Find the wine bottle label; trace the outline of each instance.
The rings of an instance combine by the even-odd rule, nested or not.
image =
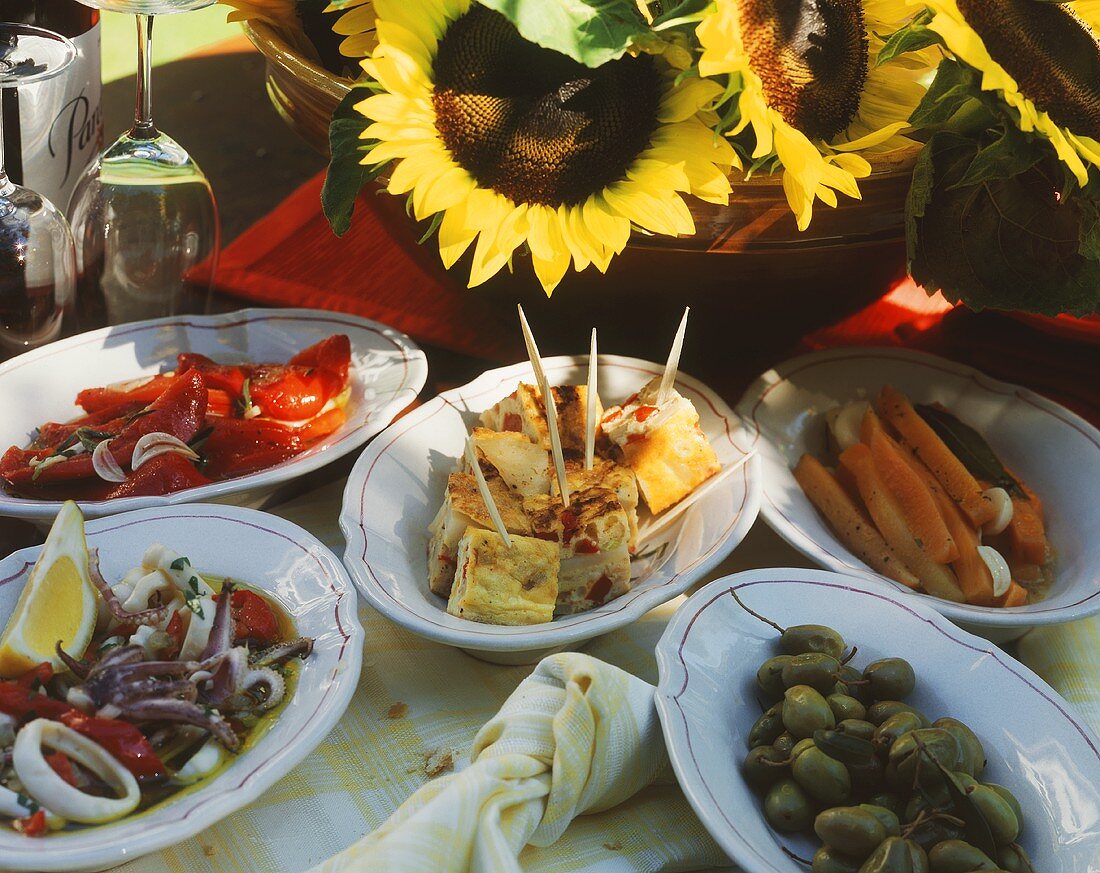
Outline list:
[[[9,167],[13,180],[49,199],[61,212],[66,212],[73,189],[84,170],[97,157],[103,146],[101,90],[100,28],[98,23],[88,31],[71,39],[77,49],[77,56],[70,67],[58,77],[18,88],[19,133],[18,154],[20,167]]]

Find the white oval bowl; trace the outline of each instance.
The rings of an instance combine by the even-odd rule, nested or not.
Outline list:
[[[831,569],[864,577],[927,602],[930,606],[970,630],[997,641],[1013,640],[1032,626],[1076,620],[1100,611],[1100,504],[1100,431],[1063,407],[1024,388],[992,379],[972,368],[927,354],[891,348],[842,348],[805,355],[783,363],[757,379],[736,406],[747,430],[753,433],[764,468],[762,515],[778,534],[813,561]],[[1042,499],[1047,532],[1056,556],[1054,583],[1042,602],[1007,609],[960,604],[917,593],[869,568],[846,548],[805,495],[791,471],[804,451],[822,457],[827,439],[823,412],[853,399],[873,399],[887,382],[920,403],[938,402],[981,433],[1008,467],[1017,471]]]
[[[331,551],[305,530],[276,516],[242,507],[197,505],[140,510],[86,523],[88,546],[99,548],[102,570],[107,580],[116,580],[139,563],[147,546],[159,542],[190,558],[198,571],[234,578],[267,594],[279,603],[292,618],[300,635],[314,637],[314,651],[301,665],[295,693],[261,738],[214,778],[139,815],[108,824],[55,833],[43,838],[29,838],[0,826],[0,867],[21,870],[86,870],[116,865],[191,837],[257,798],[301,761],[322,741],[347,709],[360,673],[364,633],[356,614],[356,594],[341,563]],[[7,622],[41,546],[15,552],[0,562],[0,628]]]
[[[859,649],[854,663],[859,669],[879,657],[898,656],[911,661],[917,676],[917,687],[907,700],[932,719],[950,715],[967,723],[982,741],[989,761],[981,780],[1003,784],[1019,799],[1025,815],[1020,840],[1037,870],[1046,873],[1091,873],[1100,857],[1100,742],[1043,680],[992,644],[959,628],[932,609],[930,601],[900,595],[866,580],[822,570],[771,569],[746,571],[714,581],[700,589],[677,610],[656,648],[659,676],[656,702],[670,756],[682,789],[711,835],[735,862],[748,873],[805,873],[805,868],[784,854],[783,847],[807,859],[821,843],[811,836],[788,837],[774,832],[763,817],[761,797],[748,786],[740,773],[749,730],[762,711],[756,697],[755,670],[777,651],[777,632],[746,612],[729,593],[734,589],[747,606],[784,626],[812,623],[833,627]]]
[[[340,521],[347,543],[344,562],[360,591],[374,607],[395,622],[424,637],[468,650],[489,660],[526,664],[547,652],[574,645],[626,625],[690,587],[729,554],[752,525],[759,507],[759,465],[755,457],[728,476],[714,482],[681,516],[656,535],[657,542],[670,542],[661,562],[635,562],[635,574],[641,577],[630,592],[596,609],[536,626],[515,627],[483,624],[448,615],[445,600],[431,593],[427,584],[428,527],[442,503],[446,482],[480,413],[515,390],[520,381],[534,382],[529,362],[486,372],[465,387],[446,392],[399,420],[364,450],[347,481]],[[724,468],[743,459],[746,438],[734,413],[717,394],[694,378],[680,374],[675,388],[696,405],[703,428]],[[664,370],[660,364],[630,358],[600,355],[599,393],[606,406],[626,398]],[[588,356],[547,358],[543,360],[550,384],[585,383]]]
[[[148,507],[209,501],[258,506],[277,486],[319,468],[356,449],[390,423],[416,397],[427,379],[425,355],[407,336],[385,325],[347,314],[307,309],[247,309],[223,314],[174,316],[99,329],[50,344],[0,364],[0,453],[12,445],[27,446],[37,426],[47,420],[65,422],[83,413],[73,402],[79,390],[157,374],[174,368],[179,352],[200,352],[220,362],[284,362],[297,352],[333,334],[346,333],[351,341],[352,363],[349,374],[352,391],[346,410],[348,419],[340,429],[306,451],[281,464],[247,475],[165,495],[79,502],[87,519]],[[0,515],[49,523],[60,509],[61,502],[14,497],[0,485]]]

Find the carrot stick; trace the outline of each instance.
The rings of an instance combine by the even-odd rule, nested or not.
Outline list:
[[[1016,560],[1022,563],[1041,564],[1046,563],[1048,546],[1042,518],[1029,500],[1013,497],[1013,517],[1008,527],[1008,532]]]
[[[953,538],[959,553],[952,566],[967,602],[973,604],[985,606],[996,605],[993,590],[993,581],[990,571],[978,552],[977,547],[980,543],[977,531],[972,528],[961,507],[949,498],[942,490],[933,495],[937,501],[948,529]]]
[[[880,411],[899,433],[912,452],[926,464],[952,499],[960,505],[974,527],[979,528],[993,518],[994,510],[991,502],[984,498],[979,483],[934,431],[918,414],[906,396],[887,384],[882,388],[879,399]]]
[[[907,524],[918,544],[930,558],[940,564],[949,563],[958,559],[959,551],[951,536],[931,493],[920,477],[909,465],[902,455],[903,450],[885,432],[873,411],[868,411],[865,418],[869,440],[863,440],[869,445],[878,475],[896,500]]]
[[[1028,598],[1028,590],[1014,581],[1013,581],[1007,591],[997,599],[995,606],[1007,608],[1026,605]]]
[[[848,448],[839,457],[840,464],[854,476],[864,503],[884,539],[900,556],[904,562],[916,575],[925,591],[938,597],[959,602],[965,598],[950,568],[933,560],[918,546],[897,502],[878,475],[871,451],[866,445],[859,443]]]
[[[794,475],[810,501],[822,514],[847,548],[874,570],[911,588],[919,588],[919,581],[890,546],[886,542],[862,509],[849,495],[830,471],[811,455],[804,454],[794,469]]]

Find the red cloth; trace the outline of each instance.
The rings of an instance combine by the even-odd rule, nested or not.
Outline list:
[[[417,245],[413,223],[404,216],[401,198],[361,194],[351,229],[341,238],[334,237],[319,207],[323,173],[305,183],[270,214],[256,223],[223,251],[216,282],[221,292],[268,305],[314,307],[355,313],[387,323],[422,342],[484,359],[510,361],[522,359],[524,352],[511,308],[494,305],[488,297],[465,288],[442,269],[434,242]],[[949,305],[940,295],[930,298],[911,282],[903,282],[865,310],[804,337],[801,350],[858,345],[900,345],[920,349],[971,365],[996,378],[1025,385],[1064,404],[1093,422],[1100,422],[1100,346],[1035,329],[1015,319],[993,313],[975,313]],[[735,392],[755,378],[760,363],[748,365],[754,372],[730,372],[725,358],[721,382]],[[1088,335],[1086,319],[1072,325],[1077,337]],[[791,349],[776,349],[774,364],[791,353]]]

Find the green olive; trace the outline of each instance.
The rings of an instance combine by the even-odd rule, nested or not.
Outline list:
[[[960,769],[975,777],[979,777],[984,770],[986,762],[984,749],[980,740],[969,727],[957,719],[947,717],[936,720],[932,726],[946,730],[954,736],[963,753]]]
[[[873,702],[870,692],[869,684],[863,679],[862,672],[848,664],[843,664],[839,672],[839,683],[846,687],[837,693],[844,693],[857,699],[866,706]]]
[[[862,739],[871,740],[877,727],[871,723],[863,719],[854,719],[850,718],[838,721],[837,730],[843,733],[848,734]]]
[[[891,836],[879,844],[859,869],[859,873],[927,873],[928,869],[927,857],[920,846],[899,836]]]
[[[847,857],[828,846],[821,846],[813,856],[812,873],[858,873],[860,862]]]
[[[940,766],[953,771],[957,768],[960,751],[955,738],[946,731],[936,728],[922,728],[903,734],[890,746],[889,763],[896,768],[897,777],[902,784],[909,784],[929,789],[943,785],[944,779]]]
[[[849,773],[844,764],[830,757],[818,748],[812,748],[797,757],[791,764],[791,774],[800,787],[815,800],[828,805],[838,805],[848,800],[851,794],[851,785]]]
[[[808,685],[824,695],[832,692],[840,665],[836,658],[824,653],[811,652],[794,656],[782,669],[782,683],[787,688],[798,685]]]
[[[1003,869],[1009,873],[1034,873],[1034,869],[1026,852],[1017,844],[999,847],[998,862]]]
[[[788,763],[792,763],[802,754],[806,751],[816,747],[812,737],[799,740],[793,746],[789,756]]]
[[[880,723],[876,729],[872,740],[878,748],[888,751],[895,741],[904,734],[922,727],[920,717],[917,713],[909,711],[902,711],[890,716]]]
[[[818,837],[827,845],[846,856],[859,859],[867,858],[886,837],[886,831],[877,816],[866,810],[856,807],[836,806],[825,810],[818,814],[814,821],[814,830]]]
[[[783,731],[782,704],[777,703],[764,712],[753,725],[749,732],[747,739],[747,745],[751,748],[772,743]]]
[[[931,873],[973,873],[973,871],[992,871],[998,869],[997,864],[973,845],[961,840],[951,839],[939,843],[932,847],[928,853]]]
[[[795,737],[803,738],[812,737],[815,730],[833,729],[835,725],[835,717],[824,697],[810,686],[797,685],[787,689],[782,706],[782,725]]]
[[[781,778],[787,775],[786,760],[787,756],[772,746],[761,745],[749,751],[742,765],[742,771],[747,782],[754,788],[758,790],[765,790]]]
[[[1021,805],[1015,796],[1006,788],[998,784],[992,783],[984,783],[985,787],[993,790],[1010,806],[1017,818],[1020,830],[1022,831],[1024,822]]]
[[[935,845],[943,841],[960,839],[963,835],[963,829],[948,821],[937,819],[927,819],[908,830],[908,838],[928,851]]]
[[[757,684],[761,691],[766,695],[769,700],[780,700],[786,687],[782,681],[782,672],[787,663],[791,661],[793,656],[789,655],[780,655],[768,659],[761,665],[756,674]]]
[[[785,756],[789,756],[792,749],[797,741],[795,737],[785,730],[773,741],[773,746]]]
[[[843,637],[836,631],[825,626],[809,624],[789,627],[783,632],[779,640],[780,651],[786,654],[797,655],[814,652],[827,654],[839,659],[843,655],[845,648]]]
[[[863,720],[866,715],[866,708],[858,699],[845,694],[834,694],[827,695],[826,699],[838,723],[844,720],[854,719]]]
[[[925,716],[909,704],[895,700],[879,700],[868,707],[866,719],[876,725],[879,725],[889,717],[900,712],[911,712],[917,714],[921,721],[921,727],[929,727],[930,723]]]
[[[884,827],[887,836],[898,836],[900,833],[900,823],[897,815],[890,809],[872,804],[860,804],[858,808],[869,812],[877,818]]]
[[[766,820],[775,830],[786,833],[809,830],[813,822],[813,809],[810,801],[800,787],[791,778],[784,778],[772,786],[767,792],[764,803],[764,812]]]
[[[1019,821],[1010,804],[992,788],[980,784],[967,790],[970,800],[978,809],[987,822],[994,841],[999,845],[1005,845],[1014,842],[1019,833]]]
[[[915,674],[911,665],[906,660],[899,658],[885,658],[873,662],[864,669],[863,676],[868,681],[872,696],[878,700],[900,700],[911,694],[915,686]]]

